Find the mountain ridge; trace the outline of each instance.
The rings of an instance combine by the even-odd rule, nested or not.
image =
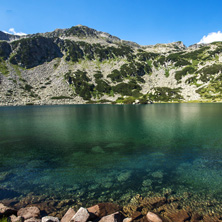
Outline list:
[[[143,46],[133,42],[123,40],[107,33],[80,25],[65,29],[57,29],[52,32],[38,33],[14,38],[9,34],[0,36],[0,105],[40,104],[113,103],[128,103],[170,102],[211,101],[221,102],[222,43],[218,42],[205,45],[197,44],[187,47],[180,41],[172,43]]]

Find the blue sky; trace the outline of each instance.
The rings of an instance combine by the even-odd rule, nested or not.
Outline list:
[[[214,32],[222,31],[222,0],[185,0],[107,0],[0,0],[0,30],[8,31],[10,28],[14,28],[16,32],[23,32],[28,34],[40,32],[52,31],[57,28],[68,28],[80,24],[85,25],[100,31],[104,31],[123,39],[133,41],[143,45],[147,45],[159,43],[167,43],[175,41],[183,41],[185,45],[189,46],[200,41],[204,35]]]

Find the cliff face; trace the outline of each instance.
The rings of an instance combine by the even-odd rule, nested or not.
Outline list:
[[[7,37],[0,32],[0,105],[46,104],[103,103],[146,103],[150,101],[156,102],[221,101],[222,97],[222,62],[222,43],[218,42],[207,45],[194,45],[187,48],[182,42],[178,42],[166,44],[159,44],[152,46],[141,46],[136,43],[122,40],[107,33],[101,32],[80,25],[67,29],[58,29],[52,32],[23,36],[18,38],[12,35]]]

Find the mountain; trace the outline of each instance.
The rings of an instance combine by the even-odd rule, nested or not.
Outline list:
[[[14,35],[0,31],[0,40],[11,41],[20,39],[20,36],[18,35]]]
[[[143,46],[133,42],[123,40],[104,32],[97,31],[85,26],[80,25],[65,29],[57,29],[53,32],[41,33],[23,36],[15,36],[0,32],[0,105],[50,104],[100,103],[126,103],[173,102],[221,102],[222,96],[222,42],[217,42],[205,45],[197,44],[187,47],[181,42]]]

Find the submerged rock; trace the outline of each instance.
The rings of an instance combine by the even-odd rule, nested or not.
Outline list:
[[[159,179],[163,177],[163,175],[162,171],[155,171],[157,172],[153,172],[152,175],[151,173],[152,177],[156,178],[160,178]]]
[[[105,152],[100,146],[96,146],[92,148],[92,152],[97,153],[105,153]]]
[[[152,184],[152,180],[148,179],[147,179],[143,181],[142,186],[147,187],[147,186],[151,186]]]
[[[131,175],[131,171],[126,171],[128,172],[123,172],[121,173],[117,176],[117,180],[120,182],[124,182],[129,179],[129,178]]]
[[[183,222],[189,219],[190,217],[187,211],[183,210],[175,210],[171,212],[167,212],[166,215],[167,218],[171,219],[171,221],[176,222]]]
[[[105,147],[110,148],[116,148],[117,147],[124,146],[124,144],[122,143],[111,143],[109,144]]]

